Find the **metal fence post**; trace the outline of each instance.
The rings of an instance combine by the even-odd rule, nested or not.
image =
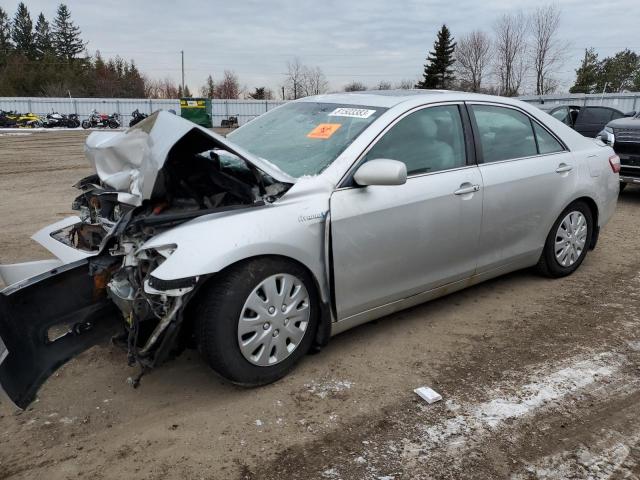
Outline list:
[[[152,99],[149,99],[149,112],[150,114],[153,113],[153,103]]]
[[[636,94],[635,96],[634,94],[634,100],[632,110],[637,112],[636,105],[637,105],[637,101],[640,95],[640,94]]]

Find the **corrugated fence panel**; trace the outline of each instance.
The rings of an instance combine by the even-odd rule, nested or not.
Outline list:
[[[558,95],[534,96],[527,96],[519,97],[519,99],[524,101],[546,109],[550,109],[559,105],[576,105],[607,106],[615,108],[625,113],[632,111],[638,111],[640,108],[640,93],[608,93],[606,94],[580,94]]]
[[[121,117],[123,125],[127,125],[131,117],[131,113],[137,109],[141,112],[148,114],[161,109],[166,110],[173,110],[179,113],[180,109],[179,99],[125,99],[103,98],[86,98],[22,97],[0,97],[0,110],[24,113],[30,112],[43,116],[54,111],[65,114],[74,113],[78,114],[81,119],[88,117],[92,110],[107,114],[118,113]],[[214,126],[220,126],[222,120],[237,115],[240,126],[245,123],[273,108],[287,102],[268,100],[234,100],[212,99],[212,121]]]

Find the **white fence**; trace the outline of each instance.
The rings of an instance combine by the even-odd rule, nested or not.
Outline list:
[[[527,96],[519,97],[519,99],[545,109],[548,109],[558,105],[569,105],[590,106],[599,105],[613,107],[625,113],[640,110],[640,92],[634,92],[632,93],[583,94],[548,95],[542,96]]]
[[[132,112],[137,109],[141,112],[148,114],[160,109],[168,110],[172,109],[179,113],[180,108],[178,99],[129,99],[95,98],[13,97],[0,97],[0,110],[24,113],[31,112],[42,116],[55,111],[61,113],[75,113],[85,119],[93,109],[106,114],[117,113],[121,116],[124,125],[128,124]],[[518,97],[522,100],[547,109],[559,105],[602,105],[614,107],[623,112],[636,111],[640,110],[640,93],[610,93],[606,94],[574,94]],[[212,122],[214,126],[220,126],[221,120],[237,115],[240,125],[286,102],[270,100],[234,100],[212,99]]]
[[[64,114],[77,113],[81,119],[88,117],[93,109],[106,114],[118,113],[121,117],[124,126],[128,124],[132,112],[137,109],[141,112],[148,114],[160,109],[167,110],[172,109],[179,113],[180,109],[179,99],[130,99],[96,98],[12,97],[0,97],[0,110],[24,113],[30,112],[43,116],[53,111]],[[237,116],[240,125],[286,102],[269,100],[227,100],[213,99],[212,104],[212,120],[213,126],[220,126],[221,121],[231,116]]]

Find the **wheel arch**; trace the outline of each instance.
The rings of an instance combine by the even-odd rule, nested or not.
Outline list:
[[[580,201],[586,204],[589,208],[591,212],[593,219],[593,229],[589,247],[590,251],[594,249],[597,243],[599,236],[599,210],[597,204],[594,199],[588,196],[582,196],[572,201],[569,205]]]
[[[278,254],[258,254],[238,260],[227,265],[221,270],[206,277],[193,296],[189,301],[189,309],[194,308],[198,301],[199,295],[202,295],[203,286],[222,278],[229,270],[237,268],[242,264],[261,259],[276,259],[292,263],[303,269],[313,281],[313,287],[319,302],[319,315],[317,329],[315,333],[314,347],[318,348],[327,344],[330,337],[332,318],[328,299],[325,292],[322,287],[321,281],[312,269],[299,260],[290,256]]]

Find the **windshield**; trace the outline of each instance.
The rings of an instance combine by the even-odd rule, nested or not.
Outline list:
[[[252,153],[267,160],[289,175],[297,178],[306,175],[315,175],[321,172],[336,159],[341,152],[368,126],[387,109],[386,108],[328,103],[306,102],[291,102],[257,118],[227,136],[232,142]]]

